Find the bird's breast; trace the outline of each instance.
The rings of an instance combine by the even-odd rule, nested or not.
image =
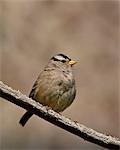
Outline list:
[[[76,90],[75,89],[75,83],[73,77],[72,79],[70,78],[71,79],[67,78],[67,80],[64,75],[59,74],[60,76],[61,77],[51,78],[48,76],[48,80],[47,78],[43,78],[47,80],[42,81],[41,79],[41,82],[39,84],[39,90],[38,90],[34,99],[44,105],[46,105],[50,107],[54,110],[58,112],[60,112],[67,108],[73,101],[75,97]]]

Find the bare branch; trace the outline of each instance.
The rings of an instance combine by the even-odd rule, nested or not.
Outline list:
[[[9,87],[2,82],[0,80],[0,97],[1,97],[23,108],[30,111],[36,115],[48,121],[53,124],[58,126],[63,129],[80,137],[88,141],[103,147],[106,148],[113,150],[114,149],[119,149],[120,147],[120,142],[118,138],[112,137],[98,132],[83,125],[69,119],[65,117],[60,114],[53,111],[53,110],[46,108],[48,107],[43,106],[39,103],[24,95],[18,91],[14,90],[10,87]]]

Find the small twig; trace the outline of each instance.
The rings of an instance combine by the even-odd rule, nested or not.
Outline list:
[[[120,147],[120,143],[119,139],[114,137],[103,134],[95,131],[95,130],[88,128],[87,127],[83,125],[73,121],[65,117],[58,113],[57,113],[50,109],[47,109],[47,107],[43,106],[39,103],[35,101],[30,98],[29,98],[18,91],[14,90],[10,87],[9,87],[2,82],[0,80],[0,97],[1,97],[23,108],[30,111],[36,115],[52,123],[53,124],[58,126],[64,129],[69,132],[74,134],[88,141],[103,147],[106,148],[113,150],[114,149],[119,149]]]

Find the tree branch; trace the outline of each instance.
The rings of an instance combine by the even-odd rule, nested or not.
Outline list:
[[[119,149],[120,147],[120,142],[118,138],[112,137],[98,132],[83,125],[69,119],[65,117],[60,114],[53,111],[53,110],[46,108],[48,107],[43,106],[39,103],[24,95],[18,91],[14,90],[10,87],[9,87],[2,82],[0,80],[0,97],[1,97],[23,108],[30,111],[36,115],[48,121],[53,124],[58,126],[63,129],[80,137],[88,141],[103,147],[106,148],[113,150],[114,149]]]

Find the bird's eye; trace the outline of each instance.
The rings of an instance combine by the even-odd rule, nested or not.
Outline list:
[[[65,63],[67,61],[65,60],[61,60],[62,63]]]

